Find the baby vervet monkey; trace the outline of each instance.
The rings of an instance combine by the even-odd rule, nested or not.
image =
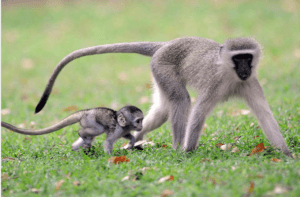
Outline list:
[[[81,147],[88,150],[91,146],[96,136],[106,133],[107,137],[106,137],[104,145],[104,149],[106,153],[111,154],[113,149],[113,145],[117,139],[122,137],[126,139],[130,140],[130,144],[129,148],[133,147],[135,142],[135,138],[131,135],[130,131],[142,131],[142,122],[144,117],[142,111],[138,108],[134,106],[126,106],[117,111],[110,109],[101,107],[97,108],[83,110],[74,113],[57,123],[47,128],[36,130],[30,130],[18,128],[5,122],[1,122],[1,126],[18,133],[26,135],[41,135],[50,133],[58,130],[72,124],[79,122],[82,128],[80,129],[78,133],[80,137],[72,144],[72,150],[75,151]]]

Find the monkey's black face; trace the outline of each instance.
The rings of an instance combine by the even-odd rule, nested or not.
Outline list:
[[[251,54],[239,54],[232,57],[232,60],[235,66],[234,68],[239,78],[244,81],[251,76],[251,71],[252,67],[251,62],[252,64],[253,55]]]
[[[133,126],[134,126],[136,131],[141,131],[142,129],[142,124],[143,118],[139,117],[141,118],[136,118],[133,122]]]

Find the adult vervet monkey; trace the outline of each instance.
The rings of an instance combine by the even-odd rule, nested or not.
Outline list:
[[[258,81],[256,75],[256,68],[259,62],[261,51],[259,44],[253,39],[249,38],[240,38],[227,40],[224,44],[220,44],[212,40],[196,37],[185,37],[166,42],[146,42],[124,43],[103,45],[86,48],[75,51],[68,55],[57,65],[48,82],[47,86],[39,103],[36,108],[36,113],[40,111],[45,105],[53,87],[56,78],[63,67],[71,61],[77,58],[89,55],[108,53],[136,53],[152,57],[151,62],[151,67],[154,85],[153,104],[143,122],[143,128],[141,132],[135,133],[136,141],[141,140],[146,133],[159,127],[169,118],[172,124],[173,140],[173,148],[176,149],[181,145],[183,150],[188,151],[196,149],[205,119],[209,113],[214,108],[217,103],[225,101],[230,97],[243,97],[256,116],[264,132],[271,143],[282,150],[287,155],[291,155],[282,135],[269,107],[264,95],[263,90]],[[195,104],[192,109],[189,94],[185,86],[193,87],[198,93],[198,97]]]

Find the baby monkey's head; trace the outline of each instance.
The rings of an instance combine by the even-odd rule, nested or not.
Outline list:
[[[140,109],[134,106],[126,106],[117,111],[117,120],[120,126],[123,127],[127,127],[128,129],[137,131],[141,131],[143,126],[142,125],[143,117],[144,119],[143,113]]]

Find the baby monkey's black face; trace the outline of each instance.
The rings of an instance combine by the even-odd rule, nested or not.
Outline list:
[[[232,60],[235,66],[234,68],[239,78],[244,81],[251,76],[251,71],[252,67],[251,62],[252,64],[253,55],[251,54],[247,54],[248,53],[244,54],[239,54],[232,57]]]
[[[140,114],[136,117],[138,118],[135,118],[133,122],[133,126],[134,126],[136,131],[141,131],[143,127],[142,125],[143,119],[143,114],[142,113],[138,113]]]

